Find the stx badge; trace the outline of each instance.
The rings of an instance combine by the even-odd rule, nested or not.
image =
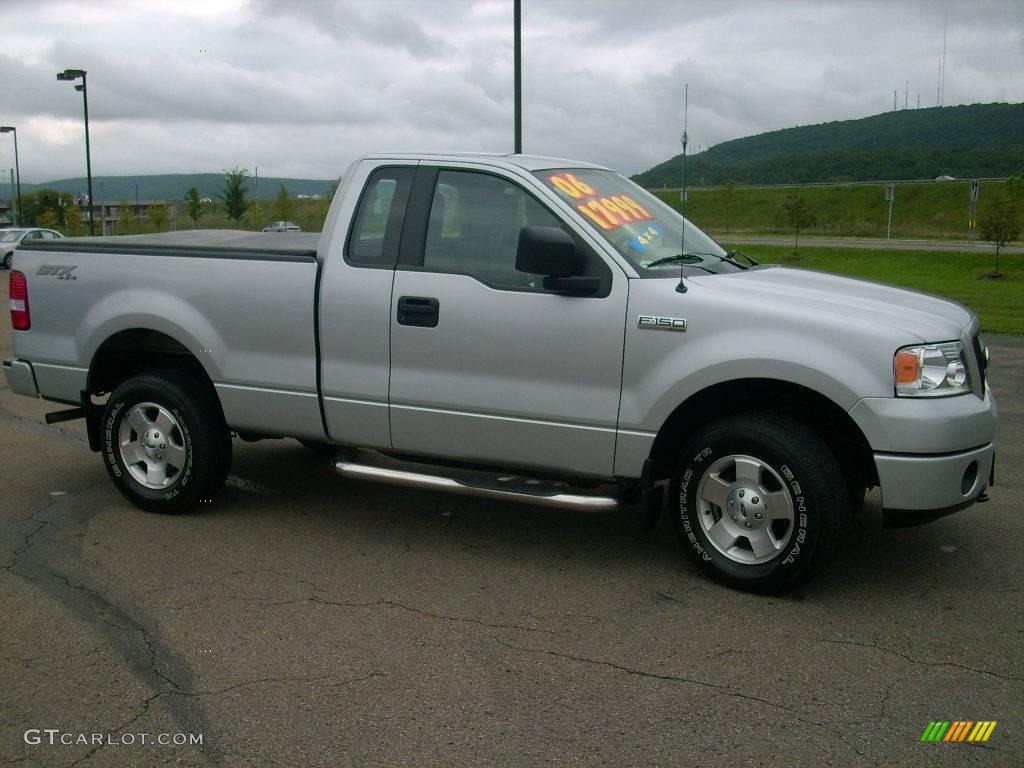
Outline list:
[[[78,278],[71,274],[77,267],[77,265],[68,266],[62,265],[42,265],[37,271],[36,275],[45,275],[54,276],[61,280],[75,280]]]

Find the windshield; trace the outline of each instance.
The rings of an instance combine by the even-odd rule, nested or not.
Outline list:
[[[715,273],[734,272],[744,268],[729,261],[727,251],[676,211],[642,188],[617,173],[605,170],[571,168],[538,171],[535,175],[586,218],[600,235],[610,243],[645,276],[663,276],[678,275],[681,267],[688,273]]]
[[[0,231],[0,242],[13,242],[19,239],[24,234],[25,230],[8,230]]]

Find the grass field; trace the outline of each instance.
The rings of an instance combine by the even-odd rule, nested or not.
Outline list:
[[[195,226],[200,229],[239,229],[255,231],[279,218],[271,201],[262,200],[258,216],[248,215],[238,224],[228,218],[221,202],[206,203],[202,204],[202,214]],[[321,231],[331,200],[324,198],[318,200],[293,198],[291,214],[287,217],[306,231],[317,232]],[[191,229],[192,223],[186,212],[185,204],[179,200],[170,204],[172,213],[163,227],[163,231]],[[157,232],[156,228],[145,214],[138,221],[133,233],[146,234]],[[113,223],[112,230],[108,229],[108,234],[126,234],[126,230]],[[100,234],[99,211],[97,207],[97,234]],[[82,224],[82,234],[87,234],[87,221]],[[58,227],[64,234],[69,234],[65,227]]]
[[[891,251],[844,248],[803,247],[795,258],[791,246],[744,245],[739,248],[761,262],[811,268],[886,282],[944,296],[969,306],[981,317],[984,329],[989,332],[1024,335],[1024,255],[1002,255],[1001,268],[1007,277],[999,281],[978,279],[995,268],[992,254],[924,251]],[[722,190],[692,190],[689,201],[691,217],[699,226],[717,232],[726,243],[730,232],[785,232],[784,228],[767,224],[792,188],[748,189],[737,189],[736,201],[727,216],[720,207]],[[799,189],[818,209],[818,220],[831,222],[813,229],[809,233],[869,236],[886,234],[868,226],[851,212],[860,204],[862,210],[882,217],[884,209],[882,187],[806,187]],[[894,227],[894,237],[952,237],[956,233],[941,229],[926,225],[927,211],[941,208],[951,219],[953,201],[968,196],[966,183],[902,185],[897,188],[897,200],[918,218],[919,229]],[[320,231],[329,205],[329,200],[295,200],[291,218],[306,231]],[[235,223],[228,220],[220,203],[204,204],[204,214],[197,224],[201,228],[235,228]],[[174,228],[192,228],[182,203],[175,204]],[[262,223],[271,222],[274,208],[264,200]],[[144,218],[139,221],[139,232],[154,232],[151,222]],[[255,221],[242,221],[241,229],[258,229]],[[846,228],[835,222],[848,221]]]
[[[808,230],[808,234],[863,237],[886,237],[888,210],[883,183],[874,184],[760,188],[756,187],[736,187],[730,195],[724,188],[689,190],[687,216],[705,231],[728,232],[784,233],[789,231],[782,217],[782,205],[790,194],[800,194],[806,199],[817,219],[817,224]],[[897,184],[893,215],[893,238],[967,239],[971,233],[968,228],[970,186],[968,182]],[[993,199],[1004,182],[980,182],[979,214],[984,212],[985,203]],[[654,192],[666,202],[679,209],[679,192]]]
[[[794,257],[790,246],[745,246],[738,248],[760,262],[815,269],[870,279],[919,290],[952,299],[969,307],[980,316],[985,332],[1024,335],[1024,255],[1001,255],[1000,267],[1005,276],[1002,280],[979,279],[980,275],[991,272],[995,266],[992,254],[922,251],[890,251],[842,248],[801,247],[798,256]]]
[[[722,233],[790,234],[783,218],[783,203],[790,194],[801,194],[808,202],[818,222],[805,233],[812,235],[863,237],[886,237],[888,205],[884,198],[884,184],[784,187],[737,187],[729,193],[723,188],[690,190],[687,217],[706,231]],[[893,237],[897,239],[968,239],[971,235],[968,225],[970,184],[966,182],[945,183],[909,183],[897,185],[893,219]],[[260,215],[249,215],[238,225],[227,219],[220,201],[202,205],[203,215],[196,226],[203,228],[238,228],[256,230],[279,217],[271,200],[262,200]],[[302,200],[293,198],[290,218],[307,231],[320,231],[330,203],[328,199]],[[188,229],[192,226],[182,201],[169,201],[174,215],[163,228]],[[1002,187],[1003,182],[981,182],[979,215]],[[678,208],[679,192],[656,191],[659,197]],[[144,215],[139,221],[136,232],[145,233],[156,231],[151,221]],[[115,225],[115,234],[122,230]]]

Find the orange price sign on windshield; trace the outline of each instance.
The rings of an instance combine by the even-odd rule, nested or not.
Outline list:
[[[555,174],[549,177],[549,182],[560,191],[574,199],[580,199],[594,195],[596,192],[592,187],[580,179],[574,174],[566,172],[566,173]]]
[[[649,221],[655,218],[650,212],[630,197],[626,195],[614,195],[589,200],[577,205],[577,209],[593,221],[604,230],[614,229],[624,224],[639,221]]]
[[[649,221],[655,218],[651,213],[632,198],[626,195],[598,196],[598,191],[574,174],[569,172],[561,172],[547,177],[550,184],[563,194],[578,202],[576,206],[579,211],[604,230],[611,230],[628,223],[642,221]]]

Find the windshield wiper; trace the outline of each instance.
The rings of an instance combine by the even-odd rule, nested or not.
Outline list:
[[[693,252],[691,253],[682,253],[658,259],[648,264],[646,268],[652,268],[663,264],[676,263],[693,265],[710,273],[714,274],[713,271],[708,269],[700,264],[702,257],[708,257],[717,259],[720,261],[726,262],[743,270],[749,269],[748,267],[726,256],[722,256],[718,254]]]
[[[682,253],[660,258],[646,265],[646,268],[652,268],[660,265],[672,263],[698,264],[702,261],[702,257],[707,254],[685,253]]]
[[[751,257],[745,253],[737,249],[734,249],[727,254],[730,258],[741,257],[749,262],[750,266],[759,266],[759,262],[758,262]]]

